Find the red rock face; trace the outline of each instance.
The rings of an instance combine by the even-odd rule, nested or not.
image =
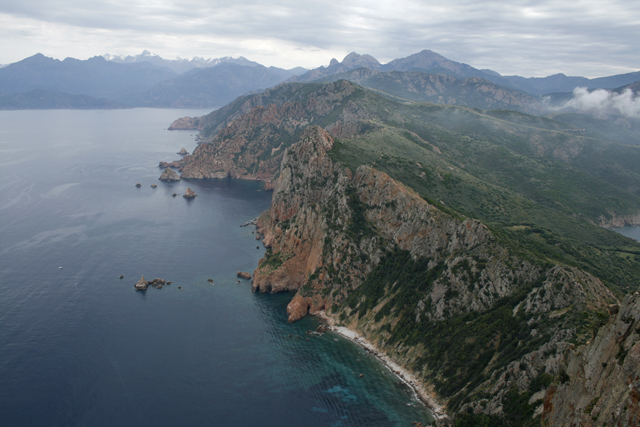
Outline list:
[[[294,142],[308,124],[332,113],[335,108],[341,108],[334,121],[326,126],[341,137],[357,133],[363,121],[369,118],[368,113],[351,101],[347,101],[343,107],[340,102],[351,95],[356,90],[353,85],[345,81],[327,85],[301,101],[285,102],[280,105],[270,102],[269,92],[247,99],[239,108],[226,125],[220,127],[218,133],[207,143],[200,144],[191,157],[185,159],[182,169],[182,178],[192,179],[223,178],[228,177],[269,181],[279,169],[284,151],[289,144]]]

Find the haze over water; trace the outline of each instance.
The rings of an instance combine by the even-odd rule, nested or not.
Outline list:
[[[193,181],[168,184],[159,181],[158,161],[179,159],[178,149],[194,150],[194,131],[169,132],[165,129],[176,117],[206,114],[208,110],[168,110],[136,109],[104,111],[0,111],[0,424],[4,426],[171,426],[209,425],[224,426],[405,426],[429,420],[426,411],[389,371],[355,345],[330,332],[320,337],[305,334],[317,326],[317,319],[309,317],[290,326],[286,321],[286,306],[292,294],[267,295],[251,294],[248,280],[237,284],[236,271],[253,271],[265,249],[256,242],[252,227],[238,227],[268,208],[271,195],[258,183],[228,180]],[[144,274],[147,279],[162,278],[174,284],[137,293],[132,286]],[[188,185],[199,195],[189,202],[181,197]]]

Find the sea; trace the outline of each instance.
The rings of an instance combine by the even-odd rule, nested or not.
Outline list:
[[[179,159],[178,150],[196,148],[195,131],[167,131],[167,127],[178,117],[204,115],[210,110],[131,109],[127,110],[56,110],[0,111],[0,424],[4,426],[303,426],[411,426],[413,422],[430,423],[430,412],[413,396],[412,391],[368,352],[331,331],[321,336],[307,333],[316,329],[320,320],[311,316],[289,325],[285,308],[293,294],[251,294],[250,282],[236,278],[237,271],[252,272],[266,249],[255,238],[254,227],[240,227],[270,207],[271,194],[264,191],[261,183],[227,179],[166,183],[159,181],[159,162]],[[134,284],[143,276],[147,279],[161,278],[173,283],[160,289],[134,290]],[[189,186],[198,196],[191,201],[181,197]]]

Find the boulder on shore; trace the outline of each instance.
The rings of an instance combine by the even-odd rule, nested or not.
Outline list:
[[[145,280],[144,275],[143,274],[141,278],[134,286],[134,288],[137,290],[146,290],[149,284],[149,282]]]
[[[159,179],[159,180],[167,182],[179,181],[182,179],[181,178],[176,172],[169,168],[166,168],[161,175]]]
[[[192,199],[198,196],[196,194],[194,191],[189,188],[188,187],[184,195],[182,196],[186,199]]]
[[[188,153],[186,149],[184,148],[183,148],[178,152],[176,153],[182,155],[187,155]]]
[[[251,274],[247,272],[243,272],[239,271],[237,273],[237,277],[238,277],[249,280],[250,278],[251,280]]]

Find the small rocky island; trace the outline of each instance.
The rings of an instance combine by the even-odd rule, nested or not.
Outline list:
[[[182,196],[186,199],[192,199],[196,197],[198,195],[189,188],[188,187],[184,195]]]
[[[177,154],[182,155],[188,155],[188,151],[183,147],[178,153],[177,151]]]
[[[251,274],[247,272],[243,272],[239,271],[237,273],[237,277],[248,280],[251,279]]]
[[[159,180],[167,182],[181,181],[181,178],[176,172],[169,168],[166,168],[161,175],[159,179]]]
[[[165,281],[164,279],[158,278],[148,281],[144,278],[143,274],[141,278],[133,287],[137,290],[146,290],[150,286],[160,289],[165,285],[170,285],[173,283],[170,281]]]

